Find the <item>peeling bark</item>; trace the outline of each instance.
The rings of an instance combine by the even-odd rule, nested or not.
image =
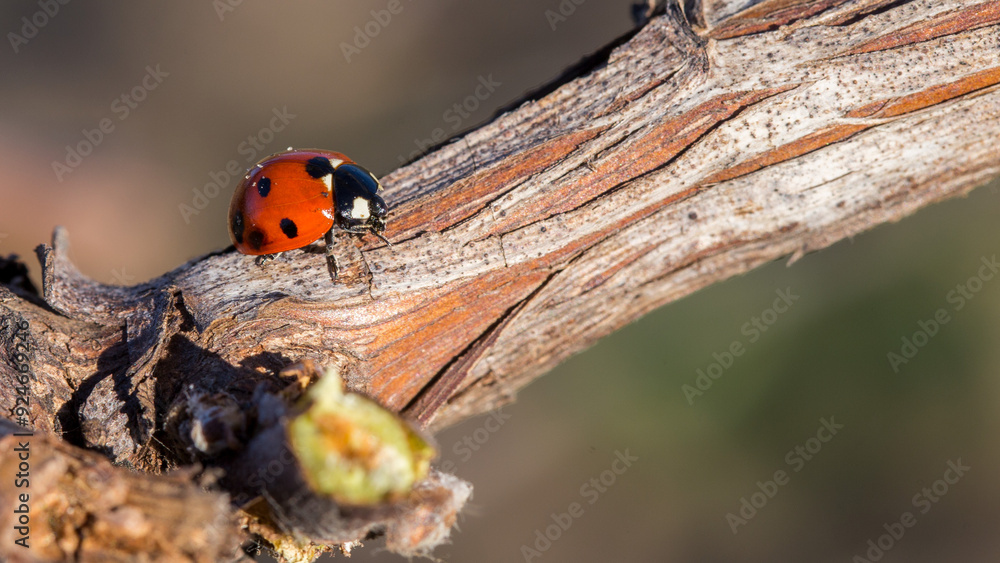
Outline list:
[[[22,428],[0,419],[0,469],[6,477],[17,474],[17,455],[7,455],[18,447],[30,451],[29,487],[9,490],[7,483],[1,490],[5,509],[0,516],[2,551],[11,563],[35,561],[134,561],[137,553],[156,554],[159,561],[194,561],[208,563],[235,558],[241,542],[227,496],[216,492],[204,491],[191,470],[168,476],[138,474],[113,467],[105,457],[70,445],[52,436],[38,435],[32,437],[14,436]],[[30,532],[25,538],[23,548],[14,542],[22,537],[14,527],[19,526],[17,508],[22,505],[29,508],[31,518],[26,527]],[[30,492],[29,498],[7,497],[13,491],[23,494]]]
[[[19,322],[28,327],[32,427],[103,455],[114,462],[154,473],[205,462],[166,430],[168,419],[195,393],[222,394],[248,410],[265,394],[278,395],[287,384],[278,374],[284,366],[303,359],[339,368],[349,387],[435,430],[511,401],[518,389],[593,341],[663,304],[782,256],[797,258],[879,224],[897,220],[930,203],[966,192],[1000,173],[1000,2],[848,0],[701,1],[667,9],[629,37],[589,59],[569,75],[496,119],[381,179],[391,208],[386,235],[394,245],[337,234],[342,277],[331,285],[320,247],[291,251],[263,267],[230,248],[191,261],[145,284],[127,288],[99,284],[82,276],[66,257],[67,235],[61,230],[38,253],[43,265],[43,296],[15,280],[18,264],[4,263],[9,288],[0,288],[2,407],[15,407],[13,337]]]

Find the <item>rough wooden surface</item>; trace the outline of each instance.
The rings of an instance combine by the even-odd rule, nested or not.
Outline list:
[[[66,234],[58,230],[51,245],[41,250],[44,300],[20,286],[0,292],[0,317],[30,324],[33,426],[137,468],[158,472],[188,462],[163,435],[165,418],[189,390],[226,393],[246,404],[259,384],[274,385],[277,370],[304,357],[341,368],[349,386],[436,429],[510,401],[518,389],[576,351],[660,305],[776,258],[802,255],[947,197],[962,194],[1000,173],[1000,2],[945,0],[766,0],[762,2],[708,1],[669,6],[633,36],[580,65],[576,77],[382,179],[391,211],[386,235],[394,244],[338,236],[343,278],[330,284],[321,247],[289,252],[262,268],[230,248],[199,259],[135,288],[106,286],[82,277],[66,257]],[[12,353],[5,345],[2,385],[8,385]],[[13,397],[4,389],[0,406],[13,408]]]
[[[241,541],[226,495],[204,491],[198,482],[191,482],[191,472],[167,476],[152,476],[116,469],[104,456],[79,449],[51,436],[14,436],[22,428],[0,419],[0,470],[5,477],[17,474],[18,456],[8,454],[18,448],[31,454],[26,457],[29,468],[24,474],[31,486],[22,488],[0,487],[0,498],[5,509],[0,516],[0,552],[9,555],[3,560],[12,563],[39,561],[134,561],[137,553],[158,554],[159,561],[194,561],[208,563],[231,559],[238,554]],[[30,520],[23,523],[29,534],[20,534],[16,528],[20,514],[15,511],[22,506],[30,510]],[[23,537],[26,548],[20,548],[13,542]],[[8,495],[12,492],[29,495],[24,498]]]

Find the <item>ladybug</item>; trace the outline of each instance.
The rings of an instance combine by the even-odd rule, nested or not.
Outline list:
[[[348,232],[362,234],[370,232],[392,246],[383,235],[388,207],[378,193],[383,187],[374,175],[341,153],[319,150],[289,150],[265,158],[250,169],[235,190],[229,211],[229,236],[239,253],[258,256],[259,265],[278,253],[304,247],[324,236],[331,277],[336,280],[339,266],[333,251],[333,228],[337,227]]]

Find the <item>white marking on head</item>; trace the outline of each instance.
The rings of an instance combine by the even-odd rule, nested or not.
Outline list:
[[[369,171],[368,173],[371,178],[375,181],[377,188],[376,187],[376,192],[382,189],[382,187],[378,179]]]
[[[343,164],[345,162],[341,159],[328,159],[333,169],[336,170],[339,166]]]
[[[368,200],[362,197],[356,197],[353,202],[353,206],[351,212],[351,218],[358,220],[367,220],[370,216]]]
[[[328,174],[324,176],[323,175],[322,180],[325,185],[328,192],[332,192],[332,178],[333,178],[332,174]]]

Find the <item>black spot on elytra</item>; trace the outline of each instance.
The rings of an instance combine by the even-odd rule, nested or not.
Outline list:
[[[253,249],[258,250],[263,246],[264,240],[264,233],[258,229],[253,229],[248,233],[247,238],[247,242]]]
[[[270,191],[271,187],[271,182],[270,178],[266,177],[261,177],[257,184],[257,190],[259,194],[262,198],[267,197]]]
[[[231,218],[231,231],[235,240],[238,244],[242,244],[245,225],[244,224],[244,218],[242,212],[238,210]]]
[[[309,175],[314,178],[321,178],[327,175],[334,173],[334,169],[332,164],[328,158],[322,157],[315,157],[306,162],[306,170]]]
[[[294,238],[298,236],[297,226],[291,219],[287,218],[283,218],[280,222],[280,227],[283,233],[290,239]]]

